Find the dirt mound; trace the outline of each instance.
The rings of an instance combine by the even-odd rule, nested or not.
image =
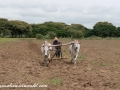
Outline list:
[[[70,62],[70,56],[68,51],[68,47],[63,47],[63,56],[68,58],[69,59],[58,60],[54,60],[50,63],[49,67],[43,66],[40,64],[43,62],[43,58],[40,51],[40,45],[41,47],[43,41],[31,40],[20,40],[15,42],[4,44],[0,44],[0,85],[8,85],[12,83],[14,85],[32,85],[36,83],[37,84],[42,85],[46,85],[49,87],[34,87],[36,88],[30,87],[25,88],[21,87],[18,88],[14,87],[4,88],[1,90],[8,90],[12,89],[17,90],[34,90],[32,89],[39,90],[119,90],[120,88],[120,76],[119,78],[120,72],[119,66],[120,50],[120,42],[119,44],[117,40],[82,40],[81,50],[77,60],[77,62],[76,66],[72,65]],[[53,56],[54,52],[52,52]]]

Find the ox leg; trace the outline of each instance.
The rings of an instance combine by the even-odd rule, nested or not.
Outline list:
[[[47,63],[51,62],[50,61],[50,54],[48,55],[48,59]]]
[[[44,59],[44,63],[47,67],[49,63],[49,59],[48,56],[45,56]]]
[[[41,65],[45,65],[46,64],[46,60],[44,59],[42,63],[41,64]]]
[[[45,63],[48,68],[49,63],[49,59],[47,58],[46,57]]]
[[[74,66],[76,64],[76,60],[78,56],[78,54],[74,56]]]
[[[71,55],[71,63],[73,63],[74,59],[74,55]]]
[[[74,60],[74,66],[76,64],[76,60]]]

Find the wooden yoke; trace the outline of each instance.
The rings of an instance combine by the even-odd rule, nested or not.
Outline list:
[[[68,43],[66,44],[62,44],[54,45],[50,45],[50,47],[60,46],[64,46],[69,45],[72,43]]]

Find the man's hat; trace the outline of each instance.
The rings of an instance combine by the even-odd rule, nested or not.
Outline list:
[[[57,36],[56,38],[55,36],[54,40],[58,40]]]

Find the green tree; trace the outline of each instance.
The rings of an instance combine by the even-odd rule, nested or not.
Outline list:
[[[77,38],[82,38],[83,37],[83,33],[79,30],[78,30],[71,29],[67,30],[68,37]]]
[[[68,35],[67,30],[59,30],[56,32],[57,36],[58,37],[68,37]]]
[[[57,36],[55,32],[51,31],[47,33],[49,34],[46,35],[46,38],[51,39],[52,39]]]
[[[82,31],[78,31],[80,30],[74,32],[74,38],[82,38],[83,36],[83,35]]]
[[[91,37],[93,34],[93,29],[86,29],[84,35],[84,37],[88,38],[86,37]]]
[[[69,26],[76,30],[81,30],[83,34],[85,32],[85,28],[87,28],[80,24],[71,24],[71,26]]]
[[[60,37],[66,37],[66,33],[65,30],[66,32],[65,28],[67,25],[67,24],[59,22],[45,22],[41,24],[31,24],[31,25],[33,29],[32,33],[33,33],[34,36],[37,34],[47,35],[49,31],[50,33],[51,31],[57,34],[59,38]]]
[[[48,33],[47,26],[46,26],[43,24],[31,24],[32,29],[33,27],[32,33],[35,38],[36,34],[40,34],[45,35]]]
[[[93,28],[93,34],[96,36],[103,37],[101,38],[110,37],[115,37],[117,32],[117,28],[111,23],[105,22],[99,22],[95,24]]]
[[[20,38],[21,36],[22,38],[22,34],[26,34],[27,36],[28,32],[31,32],[32,31],[32,27],[27,23],[23,21],[17,20],[12,20],[10,21],[9,22],[9,30],[11,30],[11,33],[12,37],[17,37],[18,34]]]
[[[118,35],[119,38],[120,36],[120,27],[117,27],[118,32],[117,36]]]
[[[7,27],[8,25],[8,19],[2,18],[0,18],[0,35],[1,33],[3,38],[5,36],[7,32],[9,32],[7,28],[9,27]]]
[[[43,35],[41,34],[36,34],[36,38],[38,39],[42,39],[43,37]]]

